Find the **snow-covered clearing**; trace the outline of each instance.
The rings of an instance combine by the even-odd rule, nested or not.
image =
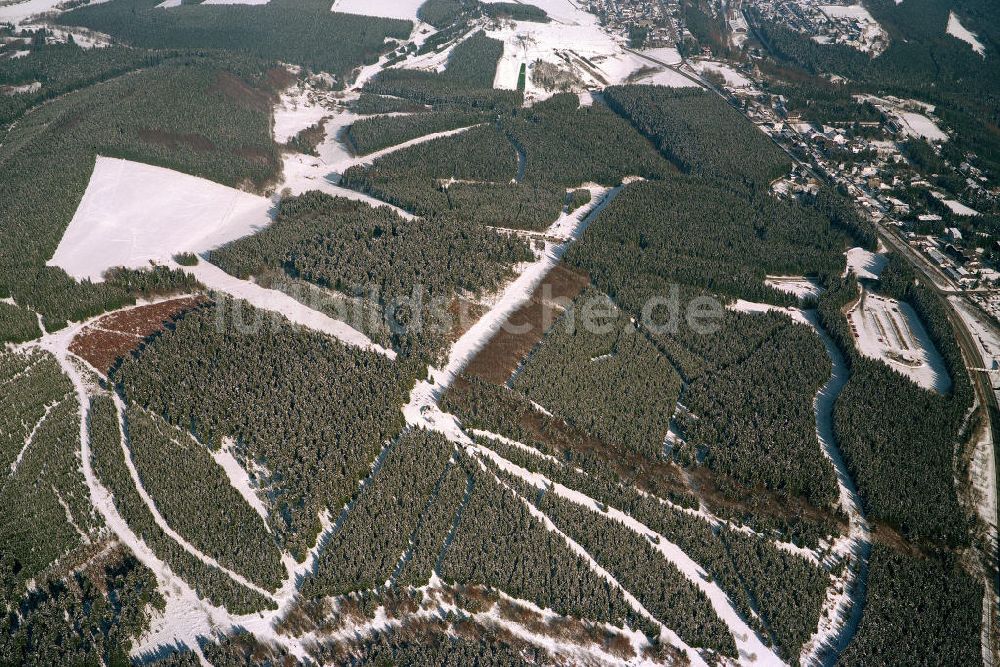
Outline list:
[[[641,52],[642,55],[647,56],[657,61],[670,65],[680,65],[682,62],[682,58],[676,47],[664,47],[660,48],[655,48],[643,49]]]
[[[578,93],[587,90],[598,90],[630,80],[640,81],[656,75],[663,85],[696,85],[648,59],[657,57],[650,52],[647,58],[626,50],[622,44],[600,26],[597,17],[576,7],[567,0],[551,3],[553,7],[568,8],[567,20],[555,20],[546,24],[530,22],[506,22],[498,28],[486,31],[489,36],[504,42],[504,53],[498,65],[494,84],[495,88],[514,90],[517,86],[522,65],[527,66],[525,94],[528,103],[547,98],[563,89]],[[547,78],[557,78],[561,83],[536,82],[539,60],[547,71]],[[661,54],[670,64],[677,60],[676,53],[666,49]]]
[[[968,217],[981,215],[980,213],[956,200],[946,199],[941,202],[950,209],[955,215]]]
[[[742,299],[738,299],[733,303],[727,305],[727,309],[736,312],[754,314],[761,314],[771,312],[776,312],[784,314],[796,322],[807,325],[811,324],[800,309],[747,301]]]
[[[225,473],[231,485],[244,499],[251,508],[264,520],[265,526],[270,531],[267,519],[269,513],[267,508],[255,490],[255,485],[244,467],[232,453],[235,442],[230,438],[224,438],[222,447],[210,452],[215,461]]]
[[[910,111],[897,110],[893,112],[899,121],[904,131],[909,135],[916,138],[922,138],[928,141],[947,141],[949,137],[946,133],[939,128],[930,118],[922,114]]]
[[[292,323],[329,335],[348,345],[368,350],[395,359],[396,353],[373,343],[368,337],[347,324],[308,307],[281,291],[265,288],[253,282],[234,277],[207,261],[202,260],[196,266],[184,267],[168,262],[174,268],[188,272],[208,288],[248,302],[256,308],[283,316]],[[245,321],[234,314],[230,323],[239,330],[250,331],[256,326],[266,326],[267,323]]]
[[[425,0],[334,0],[331,11],[343,13],[388,18],[394,18],[413,21],[417,21],[417,11]]]
[[[276,144],[285,144],[302,131],[318,123],[324,118],[331,114],[331,110],[315,99],[316,93],[310,87],[299,84],[285,91],[281,94],[273,113],[274,124],[273,133]]]
[[[977,35],[966,28],[960,21],[954,11],[950,11],[946,31],[946,33],[968,44],[972,48],[975,53],[985,57],[985,47],[979,39]]]
[[[65,0],[27,0],[22,2],[0,6],[0,23],[11,23],[16,27],[26,22],[30,18],[43,13],[58,11],[58,6]]]
[[[709,60],[701,60],[693,64],[695,69],[704,76],[709,73],[713,73],[722,76],[725,81],[727,86],[734,88],[753,88],[754,82],[728,64]]]
[[[947,392],[951,386],[951,380],[943,359],[938,352],[919,317],[909,304],[863,290],[861,298],[856,306],[847,314],[858,350],[864,356],[879,360],[908,377],[921,387],[941,393]]]
[[[800,299],[813,298],[819,297],[822,291],[821,283],[816,279],[798,276],[768,276],[765,281],[765,284],[778,290],[795,296]]]
[[[98,157],[86,192],[49,265],[61,267],[74,278],[100,281],[106,269],[118,266],[137,268],[148,267],[150,262],[166,263],[179,252],[201,253],[270,225],[271,200],[175,171],[126,160]]]
[[[888,263],[888,259],[885,255],[869,251],[859,247],[856,247],[849,250],[846,255],[847,259],[847,265],[844,275],[845,276],[852,272],[858,279],[878,280],[882,271]]]
[[[31,82],[33,83],[14,86],[0,86],[0,93],[9,96],[13,96],[23,94],[29,94],[41,90],[42,86],[41,82]]]

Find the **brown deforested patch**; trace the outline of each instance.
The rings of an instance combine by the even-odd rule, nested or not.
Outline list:
[[[507,323],[469,364],[466,373],[502,385],[513,374],[521,360],[525,358],[542,338],[547,327],[554,323],[562,309],[589,285],[589,278],[560,264],[556,266],[542,282],[524,305],[512,314]]]
[[[70,351],[90,364],[99,371],[106,373],[116,361],[136,349],[148,337],[162,330],[167,322],[195,308],[206,300],[203,296],[189,296],[125,310],[110,314],[85,327],[76,337],[70,346]]]
[[[285,67],[277,66],[268,70],[265,75],[265,79],[267,86],[272,92],[277,93],[289,87],[295,82],[296,78],[294,74]]]
[[[215,149],[215,145],[207,137],[198,134],[169,132],[157,129],[144,128],[138,131],[140,139],[145,142],[166,147],[173,150],[182,147],[187,147],[199,152],[207,152]]]
[[[209,92],[218,92],[237,103],[266,113],[270,113],[271,103],[271,97],[265,92],[253,87],[238,77],[228,72],[223,71],[218,74],[213,85],[209,88]]]

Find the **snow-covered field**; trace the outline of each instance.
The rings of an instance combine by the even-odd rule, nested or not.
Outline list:
[[[9,96],[32,93],[39,91],[42,87],[41,82],[33,82],[33,83],[14,86],[0,86],[0,93]]]
[[[855,276],[861,279],[877,280],[888,262],[888,260],[884,255],[871,252],[859,247],[851,248],[847,253],[847,267],[844,275],[846,276],[848,272],[853,272]]]
[[[764,283],[767,285],[783,292],[794,295],[800,299],[819,297],[822,291],[819,281],[815,279],[798,276],[768,276]]]
[[[394,18],[415,21],[417,20],[417,11],[425,0],[334,0],[331,10],[337,12],[387,18]]]
[[[695,69],[704,76],[710,72],[720,75],[723,77],[727,85],[734,88],[749,88],[753,86],[753,82],[744,75],[725,63],[707,60],[702,60],[694,64]]]
[[[961,216],[978,216],[979,212],[967,206],[956,200],[945,199],[941,202],[948,207],[954,214]]]
[[[880,360],[909,378],[923,388],[943,393],[951,388],[951,380],[944,362],[915,311],[906,303],[865,291],[859,303],[847,314],[858,349],[864,356]]]
[[[49,265],[61,267],[74,278],[100,281],[106,269],[118,266],[148,268],[150,261],[167,264],[175,254],[182,252],[201,253],[270,225],[271,200],[175,171],[126,160],[98,157],[88,188]]]
[[[274,110],[274,123],[273,132],[276,143],[285,144],[302,131],[314,125],[329,115],[331,111],[318,100],[315,91],[308,87],[300,84],[282,93]]]
[[[0,23],[12,23],[17,26],[25,22],[31,17],[46,12],[55,11],[57,7],[63,0],[26,0],[28,1],[2,6],[0,6]]]
[[[567,0],[563,2],[533,3],[544,9],[559,10],[551,16],[562,16],[547,24],[528,22],[506,22],[502,27],[486,32],[489,36],[504,42],[504,53],[498,65],[494,87],[511,90],[516,89],[522,64],[527,65],[526,98],[530,101],[544,99],[559,91],[547,89],[533,80],[537,61],[545,63],[548,68],[558,70],[568,89],[574,92],[602,89],[607,86],[630,81],[678,86],[695,84],[674,72],[636,54],[626,51],[623,45],[600,26],[596,16],[577,8]],[[648,53],[648,57],[671,64],[680,60],[675,49],[658,49]]]
[[[929,118],[922,114],[909,111],[897,110],[892,114],[896,116],[906,133],[916,138],[922,138],[928,141],[948,141],[948,135],[943,131]]]
[[[952,10],[949,14],[946,33],[970,45],[974,52],[985,57],[985,47],[979,40],[977,35],[963,26],[956,14]]]

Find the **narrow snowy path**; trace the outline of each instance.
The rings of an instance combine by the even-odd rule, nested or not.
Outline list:
[[[800,660],[803,665],[829,665],[834,663],[853,638],[860,623],[867,591],[868,562],[872,547],[872,530],[862,511],[861,499],[836,442],[833,425],[833,411],[835,403],[849,378],[849,370],[841,351],[821,324],[817,311],[807,311],[802,314],[822,341],[833,366],[831,377],[818,393],[814,402],[817,425],[817,436],[824,453],[831,462],[835,470],[839,489],[839,505],[850,521],[847,539],[838,540],[839,555],[848,560],[842,580],[842,592],[830,587],[823,606],[817,631],[803,647]]]
[[[9,471],[9,477],[14,477],[24,456],[32,443],[38,431],[47,419],[53,410],[64,402],[69,397],[64,398],[46,405],[43,415],[39,418],[34,426],[25,438],[23,446],[15,459],[11,464]]]
[[[367,336],[347,324],[308,307],[283,292],[263,287],[252,282],[234,277],[202,258],[196,266],[184,267],[175,264],[172,268],[187,271],[208,288],[248,302],[259,309],[281,315],[293,323],[331,336],[348,345],[375,352],[391,359],[396,359],[396,353],[372,342]],[[242,310],[239,314],[226,312],[222,314],[230,320],[225,324],[234,326],[241,332],[255,326],[268,326],[266,322],[249,322],[242,320]]]
[[[113,398],[118,415],[120,434],[120,445],[125,465],[129,472],[134,487],[159,528],[183,549],[206,565],[216,568],[225,574],[237,583],[266,597],[273,598],[272,593],[248,580],[241,575],[227,568],[210,556],[201,551],[173,529],[159,511],[154,500],[148,493],[144,486],[140,475],[134,464],[127,437],[126,408],[124,400],[115,392]]]

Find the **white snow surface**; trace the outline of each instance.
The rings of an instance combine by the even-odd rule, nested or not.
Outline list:
[[[985,57],[985,47],[979,39],[977,35],[966,28],[960,21],[954,11],[950,11],[946,31],[946,33],[970,45],[974,52]]]
[[[951,380],[943,359],[935,347],[919,317],[909,304],[864,291],[857,305],[847,314],[859,352],[865,356],[879,360],[905,375],[923,388],[943,393],[950,389]]]
[[[851,248],[847,253],[847,267],[844,274],[846,276],[848,272],[853,272],[857,277],[862,279],[877,280],[888,262],[888,260],[884,255],[871,252],[859,247]]]
[[[750,88],[755,84],[751,80],[728,64],[716,61],[706,60],[701,60],[694,64],[695,69],[704,76],[706,73],[711,72],[721,75],[729,87],[736,88]]]
[[[596,16],[583,11],[567,0],[562,2],[532,3],[547,10],[556,10],[556,16],[563,16],[545,24],[532,22],[505,22],[499,28],[486,31],[489,36],[504,42],[504,52],[498,65],[494,84],[495,88],[512,90],[517,87],[521,65],[527,65],[525,96],[528,103],[548,98],[557,91],[544,89],[532,81],[535,62],[540,60],[565,70],[570,68],[578,81],[571,87],[572,93],[587,90],[603,90],[606,86],[623,83],[631,77],[641,81],[651,75],[637,76],[637,71],[657,66],[649,58],[657,57],[651,52],[646,57],[626,50],[623,44],[600,26]],[[659,66],[660,79],[654,82],[666,85],[696,85],[673,72],[663,73]],[[674,50],[662,50],[659,55],[670,59],[663,62],[674,63],[678,58]]]
[[[273,114],[274,122],[273,134],[276,143],[285,144],[302,131],[316,124],[326,117],[331,115],[331,111],[313,99],[313,91],[307,86],[297,85],[282,93]]]
[[[225,473],[231,485],[244,499],[247,503],[264,521],[265,526],[270,533],[270,527],[267,522],[269,511],[255,490],[249,475],[244,467],[233,454],[234,441],[228,437],[223,439],[223,444],[218,450],[210,451],[213,458]]]
[[[979,212],[967,206],[956,200],[950,199],[946,199],[941,202],[948,207],[955,215],[964,216],[976,216],[980,215]]]
[[[209,5],[267,5],[271,0],[205,0],[200,4]]]
[[[211,290],[225,293],[248,302],[259,309],[281,315],[293,323],[331,336],[346,344],[378,353],[392,359],[396,359],[396,353],[372,342],[367,336],[347,324],[308,307],[281,291],[265,288],[253,282],[234,277],[207,261],[202,260],[194,267],[182,267],[170,262],[174,268],[186,271]],[[244,322],[243,325],[252,326],[252,323]]]
[[[334,0],[331,11],[344,13],[387,18],[394,18],[413,21],[417,21],[417,11],[425,0]]]
[[[916,138],[922,138],[928,141],[947,141],[949,137],[946,133],[939,128],[931,119],[924,115],[919,113],[908,111],[898,110],[893,113],[898,118],[906,133]]]
[[[49,265],[61,267],[74,278],[101,281],[105,271],[112,267],[145,268],[150,262],[167,263],[178,252],[202,253],[270,225],[271,200],[172,170],[120,159],[98,157],[86,192]]]
[[[817,297],[821,294],[822,290],[818,280],[799,276],[768,276],[765,281],[765,284],[778,290],[792,295],[802,299],[812,297]]]
[[[56,11],[58,6],[63,0],[27,0],[27,1],[4,6],[0,6],[0,23],[11,23],[18,27],[30,18],[39,14]]]
[[[5,95],[12,96],[22,94],[33,93],[41,90],[42,86],[41,82],[31,82],[33,83],[14,86],[8,86],[0,87],[0,89]]]

